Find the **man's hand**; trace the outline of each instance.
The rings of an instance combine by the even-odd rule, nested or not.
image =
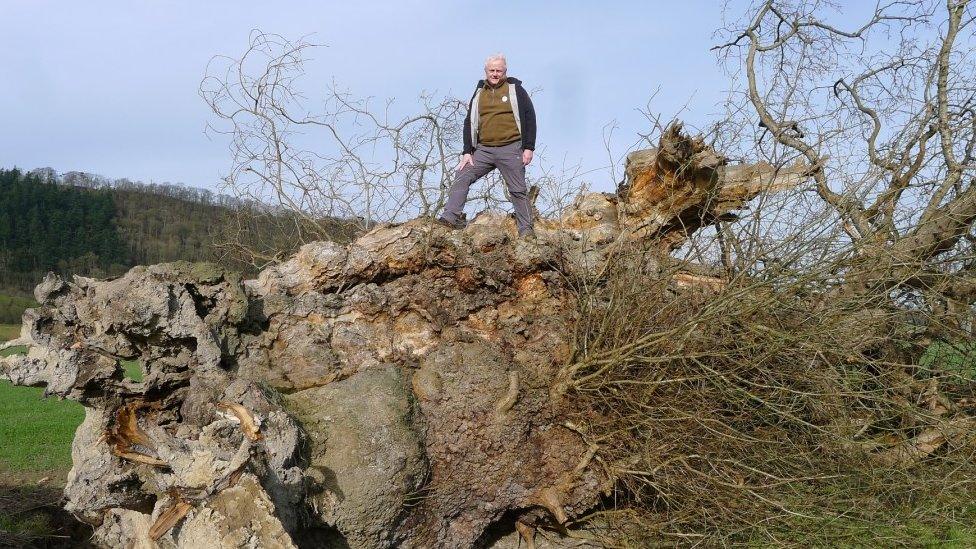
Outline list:
[[[529,150],[527,149],[523,151],[522,156],[522,160],[524,165],[526,166],[530,164],[533,158],[533,150]]]
[[[473,166],[473,158],[471,154],[464,154],[462,157],[460,162],[456,168],[456,171],[461,171],[467,166]]]

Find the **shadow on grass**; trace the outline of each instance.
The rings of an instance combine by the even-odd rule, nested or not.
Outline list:
[[[0,483],[0,547],[51,548],[57,547],[84,548],[94,547],[90,542],[92,528],[76,519],[61,507],[61,491],[58,487],[48,486],[26,485],[12,486]]]

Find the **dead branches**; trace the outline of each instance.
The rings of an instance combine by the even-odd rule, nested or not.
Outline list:
[[[907,375],[918,368],[897,350],[911,345],[912,332],[904,330],[909,318],[898,310],[853,311],[840,299],[821,306],[804,298],[812,280],[734,278],[722,284],[662,285],[658,276],[649,276],[621,263],[610,272],[604,285],[581,289],[576,360],[566,369],[570,378],[567,398],[580,410],[577,419],[616,481],[618,507],[610,517],[631,544],[703,534],[708,543],[725,544],[758,539],[796,540],[809,533],[820,543],[832,544],[823,522],[858,505],[858,520],[880,520],[871,513],[890,513],[890,509],[873,509],[863,503],[877,492],[896,494],[922,493],[945,474],[961,481],[970,473],[974,416],[955,412],[960,394],[948,384],[938,387],[939,373]],[[899,476],[898,486],[882,479],[886,474]]]
[[[972,18],[964,17],[970,2],[949,0],[942,5],[926,0],[879,3],[866,22],[849,31],[828,23],[829,11],[819,2],[785,2],[766,0],[741,23],[728,27],[729,41],[717,48],[724,60],[737,63],[747,75],[742,97],[751,115],[741,123],[760,125],[764,130],[757,138],[760,152],[772,140],[771,156],[778,160],[798,156],[810,164],[816,195],[836,214],[859,259],[856,267],[837,274],[848,282],[847,294],[864,293],[880,288],[912,287],[906,282],[933,272],[955,271],[970,254],[963,242],[976,219],[976,195],[973,190],[973,151],[976,146],[976,88],[973,84],[972,40]],[[830,88],[832,96],[818,98],[817,90]],[[899,34],[901,39],[892,45],[885,37]]]
[[[293,42],[281,36],[254,31],[248,49],[239,57],[215,56],[200,86],[200,93],[217,118],[209,130],[229,137],[232,160],[228,175],[224,179],[225,191],[251,205],[264,223],[280,222],[280,233],[294,236],[301,243],[332,238],[336,222],[355,222],[361,230],[379,223],[416,215],[431,215],[438,212],[450,179],[466,105],[456,99],[421,95],[417,114],[395,117],[390,103],[379,106],[332,86],[321,110],[308,108],[297,81],[304,75],[307,50],[317,46],[303,38]],[[274,255],[256,249],[262,256]]]

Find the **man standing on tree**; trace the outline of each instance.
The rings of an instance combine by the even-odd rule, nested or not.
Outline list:
[[[531,162],[535,148],[536,130],[535,112],[529,96],[517,78],[507,77],[507,63],[503,54],[489,56],[485,65],[485,80],[479,81],[470,103],[464,126],[464,147],[462,159],[457,168],[458,174],[450,189],[444,212],[437,222],[459,229],[461,216],[470,186],[497,167],[505,180],[514,209],[519,236],[534,236],[525,178],[526,166]]]

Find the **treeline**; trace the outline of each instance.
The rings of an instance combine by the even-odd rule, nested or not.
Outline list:
[[[214,262],[246,274],[255,274],[258,266],[275,257],[280,258],[293,253],[308,235],[343,242],[348,241],[359,228],[359,223],[333,219],[319,220],[316,224],[317,232],[310,231],[304,218],[289,212],[271,211],[234,198],[180,185],[151,183],[147,184],[121,179],[88,184],[97,189],[110,189],[117,211],[116,223],[126,246],[130,265],[141,265],[180,260]],[[63,177],[64,184],[86,184],[86,178],[79,177],[76,172],[70,172]]]
[[[27,171],[0,169],[0,294],[29,298],[34,287],[49,270],[67,276],[74,274],[97,277],[118,276],[133,266],[180,260],[214,262],[251,275],[262,261],[283,257],[294,250],[309,233],[299,216],[257,208],[234,198],[180,185],[136,182],[126,179],[110,179],[82,172],[70,172],[60,175],[51,168]],[[357,224],[332,220],[319,226],[325,226],[328,239],[349,240]]]
[[[150,264],[175,260],[200,261],[220,261],[221,255],[214,247],[213,237],[222,223],[226,223],[227,209],[217,205],[178,198],[166,194],[130,189],[113,189],[111,192],[117,214],[116,222],[118,230],[125,242],[129,265]]]
[[[59,175],[51,167],[31,171],[28,175],[47,183],[74,190],[90,190],[93,194],[106,193],[110,196],[115,209],[114,224],[125,246],[125,267],[178,260],[197,261],[220,261],[224,255],[214,247],[214,235],[225,232],[220,227],[228,222],[231,212],[243,204],[235,199],[200,189],[166,183],[143,183],[124,179],[109,179],[98,175],[74,171]]]
[[[214,245],[214,234],[226,232],[220,228],[231,218],[234,200],[205,191],[169,184],[144,184],[123,179],[112,180],[80,172],[69,172],[60,177],[50,168],[28,172],[0,169],[0,294],[27,296],[46,273],[52,271],[67,276],[74,274],[97,277],[117,276],[136,265],[180,260],[221,262],[238,269],[246,269],[245,265],[228,258]]]
[[[15,170],[0,170],[0,278],[4,287],[24,292],[30,290],[46,272],[81,273],[97,276],[104,276],[122,272],[130,262],[127,250],[116,223],[116,206],[109,190],[83,189],[49,183],[34,175]]]

